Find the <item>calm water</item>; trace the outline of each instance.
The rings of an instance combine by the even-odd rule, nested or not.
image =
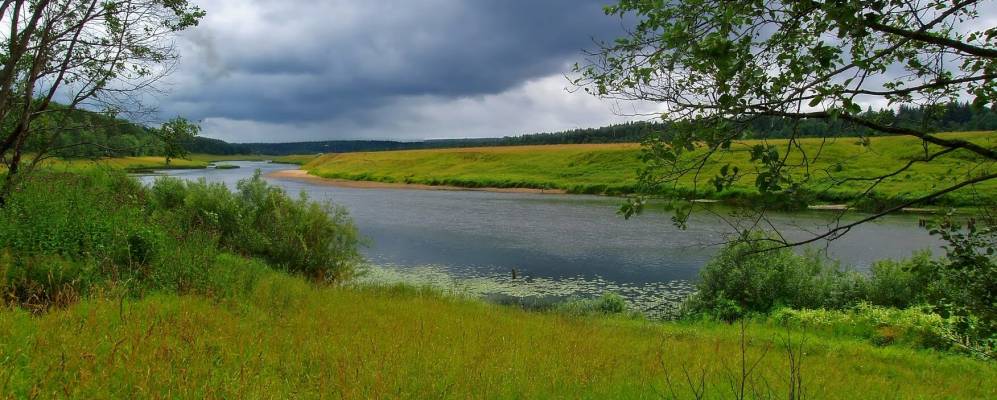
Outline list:
[[[362,233],[371,240],[364,252],[369,262],[381,266],[372,272],[372,279],[446,285],[477,294],[496,294],[516,297],[589,296],[611,290],[625,295],[636,306],[647,310],[686,294],[700,267],[713,255],[732,229],[724,219],[706,212],[694,215],[687,230],[680,230],[671,223],[669,211],[651,212],[627,221],[615,214],[620,199],[595,196],[520,194],[461,191],[436,191],[338,188],[291,180],[268,179],[293,194],[304,191],[313,199],[328,200],[347,207]],[[856,228],[843,238],[826,245],[829,255],[862,270],[876,259],[907,257],[915,250],[938,247],[939,243],[918,227],[916,216],[893,216]],[[164,171],[163,175],[223,182],[231,187],[260,168],[264,173],[296,167],[258,162],[233,162],[242,168]],[[771,215],[773,223],[792,236],[822,229],[829,223],[830,213],[811,212]],[[515,269],[520,278],[512,281],[511,270]],[[151,182],[156,176],[142,176],[143,181]]]

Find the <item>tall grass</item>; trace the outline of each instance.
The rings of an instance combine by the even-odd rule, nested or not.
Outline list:
[[[272,273],[261,278],[241,301],[217,302],[198,296],[152,295],[140,300],[92,300],[40,316],[14,310],[0,312],[0,392],[16,397],[323,398],[666,398],[673,389],[680,398],[691,398],[684,372],[689,371],[693,380],[703,379],[710,398],[730,398],[730,373],[737,368],[741,345],[738,326],[706,322],[660,324],[631,319],[596,317],[585,318],[530,312],[478,302],[444,298],[421,291],[387,288],[356,289],[312,286],[302,279]],[[877,347],[866,342],[813,331],[802,344],[804,388],[808,398],[835,399],[876,398],[992,398],[997,392],[997,369],[993,364],[962,357],[896,347]],[[746,356],[759,361],[755,374],[760,392],[770,390],[779,399],[788,389],[786,347],[787,331],[774,325],[751,323],[746,328]]]
[[[220,184],[161,179],[148,189],[120,172],[96,170],[85,173],[40,173],[32,175],[17,188],[0,212],[0,295],[5,301],[40,310],[52,305],[65,305],[107,287],[123,288],[134,295],[149,291],[204,294],[229,291],[226,276],[232,277],[233,256],[242,259],[249,270],[258,269],[250,259],[259,258],[274,267],[322,281],[347,278],[360,260],[357,249],[360,240],[356,229],[342,208],[311,202],[306,197],[292,198],[279,189],[266,184],[258,175],[239,183],[239,192],[233,193]]]
[[[953,315],[948,311],[964,291],[959,282],[938,278],[939,264],[926,252],[916,254],[910,259],[901,261],[885,260],[873,264],[869,275],[845,269],[815,252],[799,255],[788,249],[765,250],[757,239],[729,244],[701,269],[695,293],[682,304],[682,312],[687,317],[705,317],[725,321],[773,315],[804,321],[812,325],[853,325],[852,332],[861,332],[861,336],[885,344],[893,343],[896,336],[917,336],[906,341],[938,349],[966,352],[985,358],[997,357],[997,334],[981,315]],[[918,321],[913,328],[909,325],[912,318]]]

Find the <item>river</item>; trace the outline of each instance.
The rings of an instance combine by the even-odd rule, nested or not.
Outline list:
[[[300,181],[267,178],[293,195],[304,191],[311,199],[331,201],[347,208],[362,234],[370,240],[362,252],[373,266],[364,279],[381,282],[404,282],[448,288],[461,292],[492,297],[538,299],[594,296],[609,290],[624,295],[633,306],[650,313],[687,295],[698,271],[718,249],[732,229],[723,212],[694,214],[685,231],[674,226],[669,211],[652,211],[626,221],[615,213],[621,199],[600,196],[393,189],[343,188]],[[859,226],[844,237],[825,245],[829,256],[861,271],[878,259],[907,257],[919,249],[937,249],[940,243],[919,226],[916,216],[898,214]],[[265,174],[297,166],[259,162],[229,162],[241,168],[162,171],[140,177],[146,184],[163,175],[220,182],[234,188],[237,181],[251,176],[257,168]],[[832,216],[831,212],[772,213],[771,221],[785,233],[797,236],[825,228]]]

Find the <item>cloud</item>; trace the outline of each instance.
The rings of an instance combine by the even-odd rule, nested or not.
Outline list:
[[[650,113],[657,110],[655,105],[629,103],[619,104],[609,103],[582,93],[570,93],[565,90],[567,80],[560,74],[525,81],[518,86],[497,94],[453,97],[434,95],[404,96],[373,108],[328,119],[290,123],[258,121],[249,119],[208,118],[203,121],[204,130],[223,140],[245,142],[288,141],[305,141],[321,139],[379,139],[412,140],[455,137],[496,137],[544,131],[555,131],[596,126],[627,121],[629,115]]]
[[[621,34],[620,21],[602,14],[603,0],[495,1],[419,0],[371,2],[366,1],[258,0],[239,1],[209,0],[198,2],[209,14],[199,27],[183,34],[178,43],[184,60],[168,82],[171,95],[160,100],[164,115],[180,115],[204,121],[205,135],[236,141],[314,140],[375,137],[407,139],[506,135],[619,121],[609,106],[582,95],[563,92],[568,83],[562,76],[594,38],[609,39]]]
[[[608,40],[623,34],[621,20],[604,15],[601,8],[608,0],[384,0],[201,0],[196,2],[209,13],[200,26],[184,33],[177,43],[184,60],[166,84],[171,95],[157,99],[164,117],[180,115],[203,122],[203,135],[237,142],[322,140],[374,138],[410,140],[432,138],[500,136],[602,125],[633,119],[618,115],[655,110],[655,106],[607,103],[580,93],[565,93],[568,82],[562,76],[591,44],[591,38]],[[966,29],[994,26],[997,10],[981,5],[980,18],[967,24]],[[900,73],[889,72],[872,84],[891,79]],[[862,102],[877,108],[886,104]]]

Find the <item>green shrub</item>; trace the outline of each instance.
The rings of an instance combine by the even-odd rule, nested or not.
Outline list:
[[[923,271],[932,264],[931,253],[926,251],[917,253],[911,259],[901,261],[885,260],[872,264],[867,286],[865,300],[877,305],[898,308],[906,308],[925,302],[925,293],[930,282],[918,271]]]
[[[311,201],[303,194],[296,199],[290,197],[281,189],[267,184],[258,171],[252,178],[239,181],[235,194],[220,183],[209,183],[205,181],[186,182],[171,178],[159,179],[151,189],[156,194],[157,204],[163,207],[165,212],[177,216],[181,229],[200,229],[216,232],[223,247],[239,253],[264,259],[276,267],[308,276],[318,281],[343,278],[352,274],[360,259],[357,249],[361,242],[359,234],[344,208],[327,203],[322,204]],[[185,194],[183,200],[172,197],[172,192]]]
[[[303,192],[297,199],[292,199],[281,189],[268,185],[257,172],[252,178],[238,182],[239,195],[244,207],[244,213],[255,235],[251,238],[246,238],[246,247],[233,242],[234,247],[249,251],[266,259],[275,265],[292,272],[303,274],[319,281],[344,278],[354,273],[360,258],[357,247],[362,243],[358,231],[351,221],[345,208],[328,203],[311,202]]]
[[[594,299],[580,300],[570,300],[556,304],[553,309],[557,312],[569,315],[581,316],[586,315],[599,315],[622,314],[626,312],[628,308],[626,301],[622,296],[608,291],[598,298]]]
[[[874,344],[882,346],[894,344],[903,344],[908,346],[946,350],[952,349],[953,343],[949,338],[953,321],[944,318],[934,313],[927,307],[915,307],[903,309],[876,306],[864,302],[843,310],[812,309],[800,310],[781,308],[771,313],[770,320],[784,324],[789,323],[809,329],[829,332],[838,335],[860,337],[868,340]]]
[[[221,298],[246,293],[267,267],[252,258],[259,258],[275,267],[321,280],[334,279],[349,275],[360,258],[357,249],[359,235],[343,209],[309,201],[306,197],[292,198],[279,189],[267,185],[259,175],[240,183],[236,194],[222,184],[161,179],[147,189],[122,172],[96,171],[76,174],[41,172],[26,177],[0,210],[0,291],[3,301],[39,308],[68,303],[98,286],[115,286],[134,296],[151,291],[205,294]]]
[[[689,298],[682,307],[686,313],[704,313],[725,320],[732,320],[748,313],[766,313],[778,307],[807,308],[840,308],[858,302],[865,287],[861,274],[840,268],[838,264],[827,261],[817,253],[798,255],[788,249],[762,251],[757,242],[738,242],[724,248],[701,269],[696,293]]]
[[[206,284],[204,289],[207,294],[215,298],[236,298],[251,294],[258,282],[274,272],[267,265],[256,260],[249,260],[229,254],[223,253],[217,255],[213,261],[210,272],[207,277]]]
[[[5,250],[0,252],[0,295],[6,302],[20,305],[33,310],[43,310],[52,304],[65,305],[75,301],[94,279],[94,269],[92,264],[72,261],[57,255],[15,255]]]

